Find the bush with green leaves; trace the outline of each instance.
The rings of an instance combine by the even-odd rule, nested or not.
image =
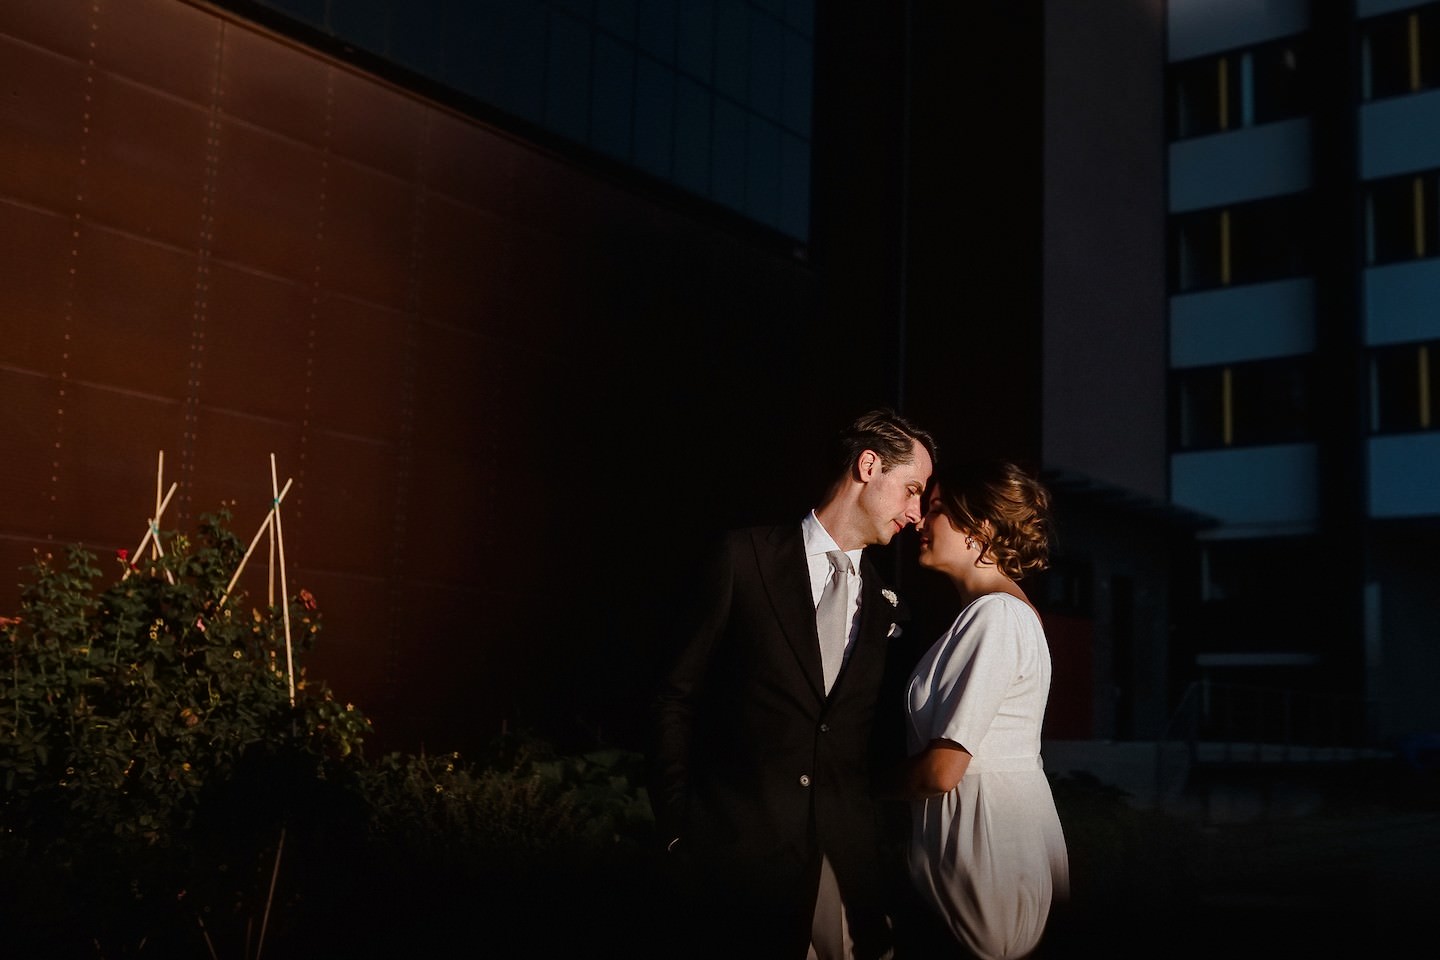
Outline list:
[[[221,903],[254,912],[265,896],[264,863],[309,783],[344,781],[362,761],[360,748],[370,721],[298,670],[292,699],[288,663],[314,645],[321,617],[308,590],[289,598],[289,609],[250,607],[245,593],[227,591],[245,553],[223,511],[203,518],[196,538],[162,533],[163,554],[132,558],[121,550],[108,577],[91,551],[72,545],[63,558],[37,553],[16,615],[0,621],[0,649],[7,655],[0,678],[0,853],[7,865],[4,893],[14,916],[61,930],[84,927],[95,944],[143,942],[157,926]],[[277,797],[276,789],[293,788],[295,797]]]
[[[6,620],[3,636],[10,662],[0,723],[0,826],[9,840],[48,848],[110,836],[163,846],[173,844],[191,824],[207,787],[231,779],[249,751],[308,755],[318,776],[356,756],[368,724],[362,713],[335,700],[327,686],[299,677],[292,706],[288,676],[284,610],[247,608],[245,594],[225,595],[244,550],[221,514],[204,517],[197,543],[174,534],[163,556],[132,559],[120,552],[113,583],[96,588],[102,574],[92,553],[75,545],[63,563],[48,554],[36,556],[32,582],[23,588],[19,617]],[[320,615],[307,591],[289,600],[290,642],[294,654],[309,650],[320,628]]]
[[[494,739],[479,762],[466,760],[457,752],[439,756],[388,754],[367,765],[361,775],[363,792],[369,798],[372,827],[376,838],[392,847],[437,857],[506,863],[554,854],[565,856],[616,849],[636,849],[648,836],[653,822],[644,787],[637,786],[643,778],[640,755],[615,748],[599,748],[579,754],[559,754],[545,739],[529,734],[508,734]]]
[[[262,922],[281,938],[327,897],[362,885],[356,864],[419,874],[438,865],[459,866],[467,877],[606,856],[637,848],[650,823],[636,754],[600,749],[578,756],[557,755],[540,737],[505,736],[477,763],[454,754],[390,754],[368,762],[362,749],[371,721],[299,664],[320,635],[321,615],[312,594],[302,589],[280,606],[257,607],[230,583],[245,554],[223,511],[203,517],[196,537],[158,533],[164,553],[135,558],[119,552],[108,577],[93,553],[76,545],[61,558],[37,553],[16,616],[0,618],[0,648],[6,655],[0,689],[0,899],[11,907],[0,937],[11,943],[22,926],[48,952],[47,936],[84,940],[89,956],[158,948],[164,936],[197,950],[202,933],[213,956],[225,930],[242,930],[248,953]]]

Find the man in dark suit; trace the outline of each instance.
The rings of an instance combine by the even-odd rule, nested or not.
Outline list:
[[[881,702],[885,678],[898,675],[888,659],[902,616],[898,598],[862,553],[866,546],[885,544],[919,517],[936,450],[930,435],[894,412],[881,409],[862,416],[841,433],[833,482],[819,505],[798,523],[733,531],[723,538],[697,588],[701,598],[679,639],[679,650],[654,702],[651,798],[658,828],[690,894],[675,956],[864,958],[885,956],[891,947],[885,900],[904,876],[884,856],[887,818],[874,791],[879,764],[903,757],[902,701]]]

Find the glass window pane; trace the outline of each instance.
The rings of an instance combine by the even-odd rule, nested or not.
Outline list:
[[[1440,346],[1440,341],[1423,344],[1407,344],[1375,350],[1371,357],[1372,394],[1374,405],[1371,415],[1372,430],[1376,432],[1402,432],[1433,428],[1437,425],[1435,400],[1430,381],[1430,364]]]
[[[1409,175],[1370,182],[1366,187],[1366,247],[1369,264],[1382,264],[1437,255],[1437,189],[1440,185],[1440,178],[1433,172],[1417,175]]]
[[[1222,372],[1219,367],[1178,371],[1175,377],[1174,402],[1172,417],[1172,432],[1179,449],[1202,449],[1222,446],[1224,442],[1224,405],[1222,389]]]
[[[1292,442],[1307,439],[1311,434],[1308,365],[1303,358],[1235,365],[1232,371],[1233,443],[1237,445]]]
[[[1406,15],[1378,18],[1366,24],[1362,41],[1367,52],[1365,62],[1369,72],[1365,79],[1370,98],[1381,98],[1410,92],[1409,44]]]
[[[1309,195],[1300,194],[1273,198],[1227,208],[1208,210],[1174,216],[1171,221],[1170,247],[1172,291],[1184,292],[1237,284],[1271,281],[1309,273],[1311,257],[1307,238],[1312,235],[1312,205]]]
[[[1295,605],[1275,603],[1275,596],[1303,595],[1317,583],[1325,582],[1324,564],[1333,554],[1314,536],[1290,538],[1229,540],[1205,543],[1203,601],[1198,617],[1207,649],[1231,651],[1311,650],[1316,636],[1327,635],[1324,604],[1309,604],[1304,611],[1295,611]]]
[[[1304,69],[1303,46],[1301,39],[1292,39],[1258,48],[1253,54],[1254,100],[1253,108],[1256,123],[1264,123],[1306,115],[1311,109],[1310,89]]]
[[[1313,438],[1311,365],[1307,357],[1286,357],[1221,366],[1180,370],[1173,373],[1172,435],[1179,450],[1295,442]]]
[[[1368,100],[1396,96],[1433,88],[1440,84],[1440,7],[1431,4],[1419,9],[1403,11],[1364,22],[1362,36],[1362,66],[1366,72],[1362,79],[1362,91]]]
[[[1237,126],[1240,115],[1240,78],[1234,64],[1228,56],[1209,57],[1174,65],[1169,70],[1170,133],[1172,140],[1209,134]]]
[[[1174,217],[1172,221],[1170,252],[1171,260],[1170,273],[1176,293],[1219,286],[1222,282],[1221,211],[1209,210]]]

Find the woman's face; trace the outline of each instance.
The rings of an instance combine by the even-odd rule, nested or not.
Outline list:
[[[937,484],[930,492],[926,501],[925,512],[917,527],[919,535],[919,563],[924,567],[940,570],[958,570],[967,565],[973,565],[973,560],[968,556],[974,551],[966,545],[966,533],[958,529],[943,506],[940,496],[940,489]]]

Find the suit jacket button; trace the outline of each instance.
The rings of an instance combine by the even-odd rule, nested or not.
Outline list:
[[[801,774],[799,778],[799,783],[801,786],[808,787],[812,781],[808,774]]]
[[[820,732],[824,733],[829,731],[829,727],[827,723],[822,723],[819,727]]]

